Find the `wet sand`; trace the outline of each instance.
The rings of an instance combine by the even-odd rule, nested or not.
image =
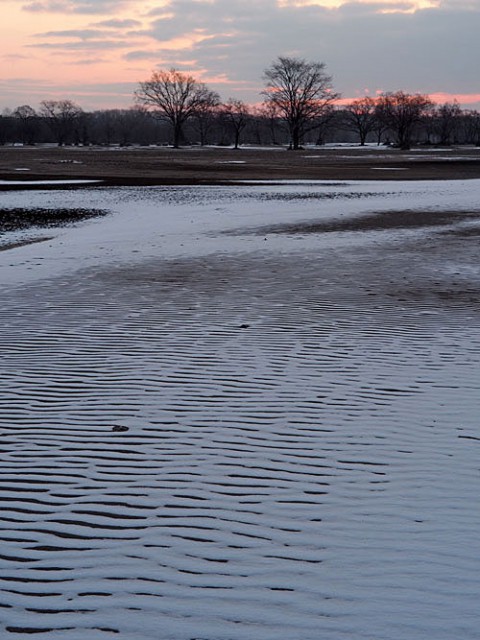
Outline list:
[[[110,189],[3,194],[12,206],[27,209],[32,198],[38,210],[106,207],[113,214],[84,221],[79,227],[48,231],[52,241],[0,254],[2,276],[0,317],[2,352],[0,411],[2,462],[0,482],[1,638],[163,640],[336,640],[475,639],[478,634],[478,595],[480,570],[478,492],[478,399],[480,395],[480,292],[478,284],[478,212],[476,184],[409,185],[334,187]]]

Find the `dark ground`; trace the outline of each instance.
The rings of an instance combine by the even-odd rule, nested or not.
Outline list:
[[[71,179],[99,179],[110,185],[224,184],[246,180],[290,180],[294,179],[337,180],[398,180],[465,179],[480,178],[480,148],[462,147],[443,149],[421,148],[406,152],[385,147],[351,148],[312,148],[292,153],[281,147],[264,149],[187,148],[178,150],[163,147],[121,149],[117,148],[0,147],[0,180]],[[0,190],[11,189],[10,185],[0,185]]]

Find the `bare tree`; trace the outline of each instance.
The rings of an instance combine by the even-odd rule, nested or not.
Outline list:
[[[463,124],[465,142],[468,144],[475,144],[476,146],[480,146],[480,112],[476,110],[467,110],[463,112],[462,124]]]
[[[462,112],[458,102],[454,101],[453,103],[446,103],[440,106],[435,110],[434,115],[436,121],[440,145],[449,145],[454,141],[456,130],[457,129]]]
[[[326,106],[323,114],[315,120],[314,126],[316,130],[315,143],[317,146],[321,146],[325,144],[326,137],[328,133],[332,127],[333,122],[338,112],[337,112],[332,104]]]
[[[75,138],[75,128],[79,118],[83,112],[81,108],[70,100],[53,101],[42,101],[39,113],[47,122],[56,138],[59,146],[63,145],[69,141]]]
[[[118,116],[118,128],[119,142],[121,146],[127,146],[131,144],[135,136],[138,136],[138,132],[147,118],[148,117],[146,112],[143,108],[137,107],[132,107],[125,110],[120,110]]]
[[[388,132],[389,127],[382,119],[380,116],[380,109],[377,102],[375,111],[376,117],[373,130],[374,134],[375,134],[377,146],[381,145],[382,143],[387,141],[384,139],[384,135]]]
[[[223,117],[233,132],[234,136],[234,148],[237,149],[239,148],[241,134],[249,122],[250,114],[248,107],[243,101],[230,98],[222,107],[221,112]]]
[[[184,124],[207,102],[212,101],[212,93],[205,84],[199,82],[191,76],[182,73],[173,69],[153,72],[150,80],[141,83],[135,94],[136,99],[138,103],[152,108],[155,116],[169,122],[173,129],[173,147],[178,148],[181,141]]]
[[[95,123],[97,126],[97,134],[99,141],[109,147],[116,139],[118,115],[118,110],[114,109],[110,109],[108,110],[104,110],[98,111],[95,115]]]
[[[377,101],[377,116],[392,132],[395,136],[398,146],[402,149],[406,150],[410,148],[416,126],[432,111],[434,104],[427,95],[419,94],[409,94],[402,91],[398,91],[393,93],[385,93],[380,95]]]
[[[354,131],[358,134],[361,146],[365,145],[368,135],[375,130],[377,125],[376,100],[371,97],[367,96],[363,98],[360,98],[345,106],[344,111],[344,121],[347,129]]]
[[[250,117],[248,133],[250,140],[260,146],[264,144],[264,141],[270,138],[269,123],[263,106],[258,107],[254,106],[250,108]]]
[[[279,126],[284,127],[285,123],[280,119],[277,106],[273,103],[266,101],[257,110],[257,117],[264,119],[269,131],[272,145],[278,145],[277,134]]]
[[[12,114],[10,109],[4,109],[0,114],[0,146],[5,145],[9,136],[11,129]]]
[[[299,148],[304,134],[317,126],[315,122],[324,114],[327,109],[340,95],[332,91],[332,77],[325,72],[325,63],[309,62],[303,59],[286,57],[279,57],[264,73],[266,88],[262,93],[267,103],[274,105],[287,124],[290,136],[290,147],[295,150]]]
[[[16,108],[12,114],[16,121],[18,130],[23,144],[34,145],[39,129],[39,125],[37,113],[30,105],[23,105]]]
[[[208,143],[208,137],[215,123],[218,109],[217,109],[220,104],[220,97],[215,91],[209,91],[204,100],[193,113],[192,122],[194,130],[196,131],[200,138],[200,145],[203,146]]]

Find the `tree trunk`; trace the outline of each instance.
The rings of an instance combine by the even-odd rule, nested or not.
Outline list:
[[[182,134],[182,126],[180,122],[176,121],[175,123],[174,121],[173,142],[173,147],[175,148],[179,148]]]
[[[294,126],[292,130],[291,141],[291,148],[294,150],[298,150],[300,146],[300,132],[298,128],[299,127]]]

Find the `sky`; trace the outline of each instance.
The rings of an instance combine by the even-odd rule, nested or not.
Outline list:
[[[480,108],[480,40],[478,29],[480,22],[480,0],[275,0],[0,0],[2,35],[0,39],[0,111],[28,103],[35,108],[45,99],[71,99],[85,109],[127,108],[133,105],[133,94],[139,82],[149,79],[153,70],[174,68],[191,74],[218,92],[224,100],[233,97],[253,104],[260,102],[264,70],[281,54],[325,63],[327,71],[333,76],[333,87],[347,100],[399,89],[430,94],[439,104],[456,99],[465,108]]]

